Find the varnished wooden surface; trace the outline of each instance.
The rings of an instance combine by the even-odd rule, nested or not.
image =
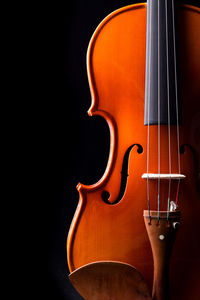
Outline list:
[[[142,276],[136,269],[129,265],[118,262],[96,262],[82,267],[76,270],[69,275],[69,279],[73,285],[86,300],[111,300],[109,299],[119,300],[123,299],[130,300],[151,300],[150,292],[147,285]]]
[[[71,226],[68,238],[68,262],[71,271],[91,262],[106,260],[119,261],[130,264],[138,269],[143,275],[150,288],[152,287],[153,271],[153,260],[150,245],[143,221],[143,210],[147,209],[146,180],[142,179],[141,175],[146,172],[146,153],[147,129],[144,125],[144,95],[145,73],[146,5],[142,4],[123,8],[112,14],[100,24],[91,41],[88,52],[88,73],[92,99],[89,115],[99,115],[105,118],[110,129],[111,144],[108,164],[103,177],[96,184],[89,186],[78,184],[80,196],[79,204]],[[200,116],[200,104],[199,100],[200,90],[199,80],[200,76],[200,17],[199,10],[184,6],[179,9],[179,36],[180,50],[179,54],[181,75],[181,94],[183,106],[183,123],[180,134],[180,143],[191,145],[193,150],[189,147],[185,147],[185,152],[181,156],[181,173],[187,175],[180,187],[180,208],[182,212],[182,224],[177,237],[174,248],[170,273],[172,296],[171,300],[177,300],[198,299],[200,282],[199,272],[200,266],[199,256],[200,246],[198,239],[200,232],[199,220],[200,198],[197,186],[198,182],[199,162],[195,158],[200,156],[199,120]],[[109,202],[114,202],[118,195],[120,189],[122,164],[124,155],[129,146],[136,143],[142,145],[144,153],[138,154],[136,145],[131,151],[128,170],[129,176],[124,196],[118,204],[112,206],[104,203],[101,196],[103,191],[108,191],[111,195]],[[168,134],[166,126],[161,126],[161,173],[168,173]],[[154,125],[150,130],[150,165],[149,172],[157,173],[157,129]],[[176,132],[176,128],[171,127],[172,161],[172,173],[178,173]],[[165,210],[167,205],[168,184],[161,183],[161,209]],[[157,209],[156,192],[156,183],[151,182],[150,190],[151,209]],[[172,198],[174,201],[176,190],[176,185],[172,185]]]

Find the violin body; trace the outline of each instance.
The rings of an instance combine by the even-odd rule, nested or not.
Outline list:
[[[138,4],[122,8],[112,13],[99,25],[92,38],[88,49],[87,60],[87,66],[89,82],[92,98],[92,104],[88,112],[90,116],[98,115],[106,119],[110,132],[110,152],[107,167],[103,176],[96,184],[87,186],[80,183],[77,187],[79,194],[79,203],[69,231],[67,244],[68,262],[71,272],[82,266],[93,262],[104,261],[114,261],[126,263],[134,267],[142,273],[150,289],[153,279],[153,259],[151,247],[143,218],[143,210],[147,209],[147,201],[146,180],[142,178],[142,174],[146,172],[147,160],[147,128],[144,124],[145,66],[146,44],[146,4]],[[187,177],[181,182],[179,197],[179,207],[181,211],[181,225],[177,235],[172,254],[170,268],[170,287],[172,300],[199,299],[200,291],[200,186],[200,81],[200,9],[185,5],[181,5],[178,10],[178,34],[179,50],[178,55],[180,70],[180,83],[183,123],[180,127],[180,148],[181,172]],[[157,173],[157,161],[158,149],[157,126],[150,126],[150,145],[149,169],[151,173]],[[167,126],[161,125],[160,156],[162,173],[168,173],[168,135]],[[160,211],[166,210],[168,183],[161,181]],[[156,183],[152,181],[149,188],[151,203],[151,209],[157,210],[157,200],[155,196]],[[177,151],[171,149],[172,172],[178,174]],[[171,126],[171,144],[177,150],[177,134],[175,126]],[[176,198],[176,184],[172,184],[171,189],[172,198]]]

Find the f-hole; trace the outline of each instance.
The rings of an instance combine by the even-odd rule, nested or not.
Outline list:
[[[121,182],[119,194],[117,198],[114,202],[111,203],[109,200],[110,196],[110,193],[107,191],[106,190],[102,192],[102,197],[103,201],[107,204],[112,205],[119,203],[124,195],[127,183],[128,175],[128,168],[130,152],[134,146],[137,146],[138,149],[137,150],[138,154],[141,154],[143,151],[143,147],[139,144],[133,144],[127,149],[124,155],[122,167],[121,174]]]

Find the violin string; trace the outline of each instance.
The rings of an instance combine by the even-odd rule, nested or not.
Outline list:
[[[147,195],[148,209],[149,219],[151,223],[150,210],[150,206],[149,187],[149,179],[148,175],[149,171],[149,139],[150,141],[149,132],[150,127],[149,124],[150,104],[150,82],[151,74],[150,70],[151,62],[150,64],[151,58],[151,31],[152,33],[151,24],[151,1],[148,1],[148,19],[147,23],[149,27],[150,25],[150,30],[149,37],[147,33],[147,38],[148,38],[147,42],[148,52],[147,50],[148,56],[148,69],[147,74],[149,78],[148,79],[148,91],[147,95],[148,107],[148,126],[147,131],[148,129],[147,138]]]
[[[176,35],[175,28],[175,20],[174,5],[173,0],[172,1],[172,14],[173,32],[173,40],[174,48],[173,46],[174,54],[174,63],[175,81],[175,87],[176,105],[176,117],[177,125],[176,123],[177,135],[177,143],[178,161],[178,167],[179,175],[181,171],[180,158],[180,142],[179,125],[179,120],[178,103],[178,96],[177,79],[177,75],[176,58],[176,38],[175,33]],[[176,197],[176,204],[178,203],[178,199],[180,183],[180,178],[178,181]]]
[[[165,4],[166,24],[166,49],[167,67],[167,94],[168,112],[168,145],[169,169],[169,174],[171,174],[171,139],[170,134],[171,136],[170,129],[170,104],[169,97],[170,97],[169,93],[170,89],[169,84],[169,53],[168,36],[168,20],[167,22],[168,15],[168,11],[167,0],[165,0]],[[171,185],[171,178],[169,179],[168,192],[168,197],[167,214],[167,221],[169,217],[169,205],[170,201]]]
[[[158,205],[157,203],[158,209],[158,223],[159,221],[159,215],[160,197],[160,9],[159,0],[158,3],[158,175],[159,173],[158,180]]]

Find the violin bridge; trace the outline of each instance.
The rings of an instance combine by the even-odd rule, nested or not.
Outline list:
[[[167,180],[171,179],[175,179],[178,180],[186,178],[186,176],[182,174],[165,174],[149,173],[143,173],[143,175],[141,177],[144,179],[169,179]]]

